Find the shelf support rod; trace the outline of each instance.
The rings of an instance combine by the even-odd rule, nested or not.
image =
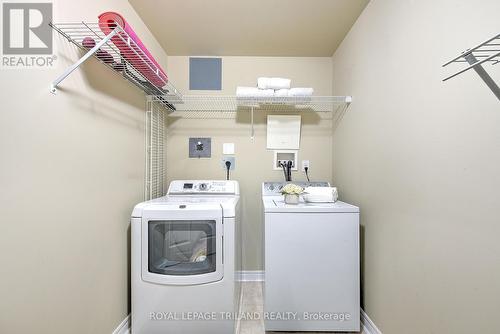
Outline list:
[[[57,92],[57,88],[60,83],[64,80],[81,65],[93,55],[105,44],[113,37],[119,32],[119,29],[114,29],[112,32],[100,41],[82,57],[74,64],[71,66],[60,76],[52,83],[50,91],[54,94]]]
[[[473,67],[475,71],[492,91],[499,100],[500,100],[500,89],[496,83],[486,71],[481,64],[479,64]],[[465,60],[471,65],[477,63],[478,61],[476,57],[471,53],[464,55]]]

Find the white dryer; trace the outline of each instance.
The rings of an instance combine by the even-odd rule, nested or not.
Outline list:
[[[360,283],[359,260],[359,207],[338,201],[334,203],[306,203],[302,200],[296,205],[285,204],[280,189],[287,183],[275,182],[264,182],[262,188],[265,226],[264,231],[264,248],[265,285],[264,291],[265,327],[267,331],[360,331]],[[292,182],[304,186],[329,186],[327,182]]]
[[[239,187],[236,181],[180,181],[171,181],[167,196],[138,204],[133,211],[131,221],[131,244],[132,334],[196,334],[200,333],[215,334],[233,334],[235,326],[234,315],[238,310],[240,297],[240,286],[236,277],[236,271],[240,269],[241,263],[239,213]]]

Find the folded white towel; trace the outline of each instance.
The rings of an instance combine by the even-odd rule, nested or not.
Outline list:
[[[272,97],[274,94],[274,90],[270,89],[262,90],[264,89],[259,89],[256,87],[237,87],[236,94],[237,98],[245,98],[266,97]]]
[[[319,202],[317,203],[326,202],[336,202],[338,199],[338,192],[336,187],[306,187],[304,196],[303,194],[304,201],[309,202]]]
[[[291,81],[290,79],[282,78],[275,78],[261,77],[259,78],[258,79],[258,88],[261,89],[272,89],[276,90],[281,89],[289,89],[290,87]]]
[[[278,89],[280,90],[275,90],[274,92],[274,96],[277,97],[288,97],[289,93],[289,89]]]
[[[289,96],[294,97],[310,97],[312,96],[314,91],[313,88],[291,88],[288,93],[289,93]]]
[[[247,97],[254,96],[257,94],[258,94],[259,89],[255,87],[237,87],[236,92],[237,97]]]
[[[272,89],[259,89],[258,97],[273,97],[274,95],[274,90]]]

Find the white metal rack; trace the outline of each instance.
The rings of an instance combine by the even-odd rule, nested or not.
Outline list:
[[[352,100],[350,96],[280,97],[241,98],[234,96],[222,96],[218,95],[200,96],[195,95],[183,96],[170,81],[165,86],[160,88],[142,74],[145,70],[156,75],[160,79],[159,69],[151,63],[134,61],[143,59],[147,57],[128,34],[118,25],[108,34],[104,33],[98,23],[88,23],[83,21],[75,23],[50,23],[51,27],[76,46],[86,52],[76,63],[71,66],[51,84],[51,92],[56,93],[58,85],[89,58],[93,56],[102,63],[141,89],[148,95],[153,96],[154,100],[160,103],[170,112],[184,115],[188,113],[199,112],[205,115],[216,113],[233,112],[241,110],[294,111],[334,112],[348,107]],[[130,46],[128,53],[118,49],[114,42],[118,37],[120,43],[124,43]],[[84,41],[87,38],[91,38],[93,42],[90,48]]]
[[[277,111],[295,111],[299,110],[304,111],[329,112],[334,111],[337,107],[349,105],[353,99],[349,96],[323,96],[301,97],[257,97],[253,98],[249,97],[241,98],[236,96],[218,95],[186,95],[178,100],[173,99],[169,101],[176,107],[170,110],[180,113],[185,112],[209,112],[247,110],[256,109],[254,110]]]
[[[88,59],[93,56],[109,68],[144,91],[148,95],[155,95],[157,101],[164,105],[167,109],[174,110],[174,106],[170,101],[174,100],[178,103],[182,100],[182,96],[173,85],[169,81],[164,87],[159,87],[141,73],[146,70],[161,79],[160,73],[160,69],[150,62],[139,61],[148,57],[145,54],[129,35],[118,25],[108,34],[103,33],[98,23],[92,23],[81,22],[77,23],[50,23],[51,27],[67,39],[67,40],[86,52],[76,63],[71,66],[51,84],[51,92],[56,93],[58,85],[68,76]],[[124,43],[130,47],[128,52],[120,51],[113,42],[112,38],[119,39],[120,43]],[[89,45],[83,42],[86,39],[93,42]]]
[[[232,118],[236,116],[237,112],[242,111],[250,112],[251,118],[251,137],[254,138],[254,111],[275,112],[311,112],[332,113],[332,117],[335,127],[353,100],[351,96],[322,96],[300,97],[267,97],[241,98],[236,96],[214,95],[184,95],[181,100],[169,100],[175,109],[169,108],[169,116],[187,118]]]
[[[453,63],[464,63],[469,65],[455,73],[442,80],[446,81],[473,68],[476,72],[483,80],[498,98],[500,101],[500,89],[496,83],[486,71],[483,67],[483,64],[488,63],[495,65],[500,62],[500,34],[499,34],[472,48],[465,51],[460,55],[444,64],[443,67],[447,66]]]
[[[147,200],[153,199],[164,195],[165,171],[165,147],[166,133],[165,114],[167,113],[160,102],[148,97],[146,107],[146,120],[145,143],[146,147],[145,180],[145,186],[144,199]]]

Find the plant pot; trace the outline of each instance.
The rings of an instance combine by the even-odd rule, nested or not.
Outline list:
[[[284,198],[286,204],[290,204],[297,205],[299,202],[299,195],[297,194],[286,194],[285,193]]]

